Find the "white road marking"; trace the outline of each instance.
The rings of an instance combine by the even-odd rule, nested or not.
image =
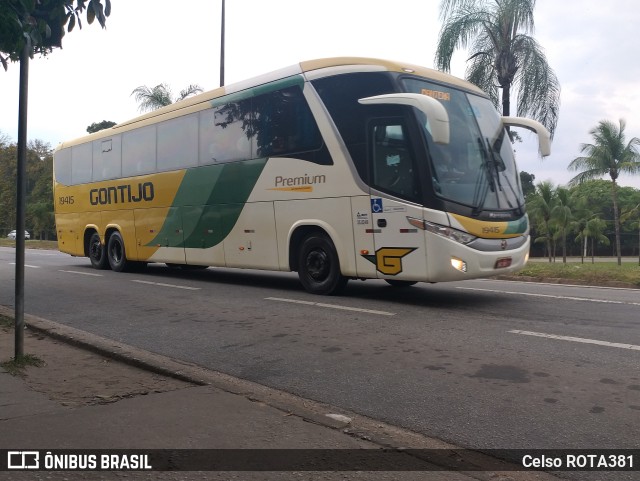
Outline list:
[[[617,301],[613,300],[595,299],[580,297],[543,294],[520,292],[478,288],[462,287],[455,287],[458,289],[476,291],[491,292],[505,294],[518,295],[534,297],[551,298],[558,299],[579,301],[610,304],[635,305],[640,306],[640,302]]]
[[[583,343],[600,345],[610,347],[633,350],[640,350],[640,346],[636,345],[620,343],[616,343],[605,341],[590,339],[567,336],[556,335],[529,331],[515,330],[510,330],[509,333],[525,335],[560,340]]]
[[[157,286],[174,288],[188,290],[201,290],[201,288],[187,286],[183,286],[170,284],[160,283],[148,281],[138,280],[132,280],[132,282]]]
[[[330,304],[320,303],[309,301],[305,301],[292,299],[269,297],[264,299],[269,300],[275,301],[291,303],[306,305],[320,307],[359,312],[380,315],[389,316],[393,316],[396,314],[391,312],[374,310],[345,306]]]
[[[103,274],[94,273],[88,272],[75,271],[67,270],[60,270],[60,272],[75,274],[98,277],[103,277]]]
[[[24,267],[27,267],[36,269],[40,268],[40,266],[36,266],[32,265],[24,264]],[[8,264],[12,265],[16,265],[16,263],[15,262],[11,262]]]

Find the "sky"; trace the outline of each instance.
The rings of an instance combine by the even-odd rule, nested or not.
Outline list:
[[[55,147],[58,143],[85,135],[87,125],[104,120],[122,122],[140,114],[131,92],[138,86],[168,83],[175,94],[194,82],[207,90],[219,87],[221,0],[191,0],[185,3],[166,0],[112,0],[112,12],[103,31],[96,22],[75,30],[63,37],[63,47],[44,57],[34,57],[29,66],[28,139],[40,139]],[[636,92],[640,81],[640,43],[636,39],[640,16],[637,0],[536,0],[534,36],[541,45],[561,84],[561,107],[551,155],[543,159],[538,156],[536,135],[522,130],[523,143],[514,145],[519,169],[535,175],[535,183],[547,180],[563,186],[576,174],[566,169],[570,161],[580,155],[580,144],[591,142],[590,130],[602,120],[627,120],[626,138],[640,137],[640,95]],[[324,0],[318,3],[299,0],[226,0],[225,85],[237,82],[310,59],[341,56],[372,57],[395,60],[432,68],[440,25],[439,0]],[[11,63],[7,73],[0,69],[0,132],[17,141],[19,63]],[[460,50],[454,55],[451,74],[464,78],[466,53]],[[620,177],[620,184],[640,188],[640,175]]]

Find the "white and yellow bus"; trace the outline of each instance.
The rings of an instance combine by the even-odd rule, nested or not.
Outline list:
[[[185,268],[217,266],[298,272],[301,283],[310,293],[337,294],[349,279],[380,278],[395,286],[407,286],[419,282],[457,281],[512,272],[525,266],[529,249],[529,225],[517,169],[506,126],[521,126],[537,132],[542,155],[549,155],[549,134],[541,124],[527,119],[501,117],[485,94],[470,83],[432,69],[388,61],[358,58],[339,58],[308,61],[247,81],[207,92],[82,138],[61,144],[54,153],[55,209],[59,249],[74,256],[88,256],[94,268],[123,271],[155,261]]]

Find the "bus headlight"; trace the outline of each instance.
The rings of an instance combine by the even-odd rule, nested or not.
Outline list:
[[[407,217],[408,222],[412,225],[419,228],[462,244],[467,244],[478,238],[466,232],[465,232],[446,226],[411,217]]]
[[[459,271],[467,273],[467,264],[463,260],[453,257],[451,257],[451,263],[452,267],[453,267]]]

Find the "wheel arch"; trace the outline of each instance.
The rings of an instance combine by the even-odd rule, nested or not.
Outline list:
[[[298,271],[298,253],[301,245],[305,238],[313,234],[319,234],[327,236],[333,244],[336,250],[341,268],[344,264],[344,255],[340,243],[336,241],[339,238],[336,231],[330,225],[325,222],[319,221],[300,221],[292,226],[289,233],[288,248],[288,255],[289,269],[292,271]]]
[[[83,251],[85,257],[89,257],[89,247],[91,236],[95,233],[100,234],[98,226],[94,224],[91,224],[86,226],[84,230],[83,241]],[[106,238],[103,243],[106,244]]]

